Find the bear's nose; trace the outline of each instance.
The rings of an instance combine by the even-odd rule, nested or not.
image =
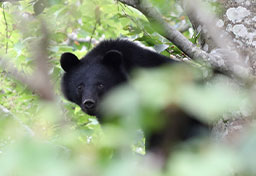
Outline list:
[[[95,101],[91,99],[86,99],[83,103],[84,107],[87,109],[93,109],[95,106]]]

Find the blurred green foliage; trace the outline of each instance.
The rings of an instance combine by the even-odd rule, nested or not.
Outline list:
[[[154,176],[175,175],[183,176],[204,175],[256,175],[255,164],[255,129],[250,130],[241,141],[237,141],[237,146],[231,146],[218,143],[209,139],[197,139],[180,144],[169,159],[165,171],[159,168],[160,162],[153,156],[145,154],[145,139],[140,129],[151,130],[157,127],[161,122],[157,114],[169,105],[174,104],[181,107],[201,120],[207,122],[215,122],[224,114],[228,115],[237,112],[248,112],[253,103],[250,99],[249,92],[227,78],[220,76],[211,80],[206,85],[200,82],[206,78],[210,71],[196,71],[197,69],[181,65],[150,70],[138,70],[134,74],[129,85],[125,85],[114,91],[107,97],[103,106],[110,117],[118,117],[116,123],[110,123],[100,126],[95,117],[91,117],[81,112],[80,108],[64,99],[60,92],[60,79],[63,72],[60,67],[59,62],[60,55],[64,52],[72,52],[81,57],[101,39],[119,37],[139,41],[161,53],[167,56],[173,55],[183,57],[182,52],[170,42],[153,30],[147,20],[140,12],[115,1],[108,0],[37,0],[35,1],[13,1],[0,3],[0,56],[9,60],[19,71],[29,75],[35,69],[33,55],[34,42],[41,39],[40,23],[45,20],[50,34],[50,40],[48,48],[49,63],[51,67],[49,72],[56,96],[55,102],[44,102],[25,85],[10,77],[7,70],[0,67],[0,176],[46,176],[102,175],[106,176],[121,175],[150,175]],[[162,12],[169,23],[178,28],[188,22],[177,2],[173,0],[166,0],[156,1],[150,0]],[[188,29],[183,33],[187,38],[192,38],[193,34]]]

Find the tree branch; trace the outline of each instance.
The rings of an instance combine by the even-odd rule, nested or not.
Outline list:
[[[43,99],[51,101],[54,99],[54,95],[53,88],[50,81],[50,77],[48,74],[49,70],[48,59],[47,52],[48,54],[47,46],[48,48],[49,37],[48,39],[49,35],[48,30],[44,21],[42,19],[41,21],[41,28],[42,38],[37,42],[39,43],[33,46],[37,46],[36,47],[33,54],[34,54],[34,58],[36,62],[37,69],[35,69],[34,74],[35,72],[34,80],[36,81],[37,89],[39,94]]]
[[[221,71],[232,73],[241,78],[245,77],[245,73],[249,72],[248,71],[247,68],[240,68],[241,71],[237,74],[236,69],[238,69],[231,64],[231,66],[224,58],[220,57],[216,57],[213,55],[207,53],[201,49],[196,46],[191,42],[183,35],[173,27],[165,21],[159,11],[151,4],[146,0],[118,0],[121,2],[127,5],[131,6],[135,8],[144,14],[152,25],[158,27],[156,30],[173,43],[187,55],[191,58],[195,60],[203,61],[205,63],[209,64],[213,67]]]
[[[137,9],[145,15],[151,23],[151,24],[159,26],[164,31],[160,31],[166,38],[172,42],[186,54],[191,58],[194,59],[200,58],[208,62],[210,57],[209,57],[207,53],[194,46],[192,42],[191,42],[183,35],[173,27],[166,22],[163,18],[159,11],[148,2],[145,0],[118,0],[121,2]],[[159,33],[159,28],[158,30]]]
[[[54,95],[53,90],[48,73],[48,66],[47,62],[48,58],[47,56],[48,36],[48,32],[46,28],[46,26],[42,21],[41,26],[42,37],[41,40],[35,46],[39,47],[38,48],[34,48],[35,53],[32,54],[34,54],[34,58],[36,62],[36,69],[35,69],[33,74],[31,75],[27,75],[21,72],[14,67],[12,63],[7,60],[0,57],[0,65],[10,76],[19,81],[23,84],[28,86],[31,90],[36,92],[42,99],[46,100],[51,101],[54,99]]]
[[[25,124],[17,117],[13,114],[6,108],[4,106],[0,105],[0,111],[1,111],[6,114],[12,118],[23,128],[24,128],[24,129],[30,136],[34,136],[35,134],[33,130],[31,128]]]

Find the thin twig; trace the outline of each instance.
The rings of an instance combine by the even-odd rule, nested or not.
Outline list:
[[[2,5],[3,9],[3,15],[6,28],[5,30],[6,34],[6,45],[5,52],[7,55],[8,49],[8,25],[6,17],[4,4]]]
[[[122,7],[121,5],[122,11],[126,17],[130,19],[133,23],[135,23],[140,30],[144,32],[145,35],[151,38],[152,38],[146,30],[142,27],[140,26],[142,25],[137,22],[139,21],[133,18],[133,17],[129,15],[125,12],[125,8],[124,7],[126,6],[122,5]]]
[[[92,48],[91,47],[92,40],[94,35],[97,28],[97,26],[98,22],[95,22],[94,27],[92,33],[90,37],[88,49]]]
[[[95,21],[94,27],[92,33],[90,37],[89,45],[88,49],[92,48],[91,47],[91,45],[92,39],[96,31],[97,27],[97,25],[100,25],[101,13],[100,8],[101,7],[97,6],[94,11],[96,22]]]

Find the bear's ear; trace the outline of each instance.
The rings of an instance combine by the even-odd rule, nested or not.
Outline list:
[[[102,63],[109,66],[119,67],[122,64],[123,60],[123,55],[120,51],[116,50],[108,50],[110,51],[106,52],[102,60]]]
[[[80,61],[74,54],[67,52],[65,54],[64,52],[61,56],[60,63],[62,68],[65,72],[69,72],[70,70],[78,65],[79,65]]]

